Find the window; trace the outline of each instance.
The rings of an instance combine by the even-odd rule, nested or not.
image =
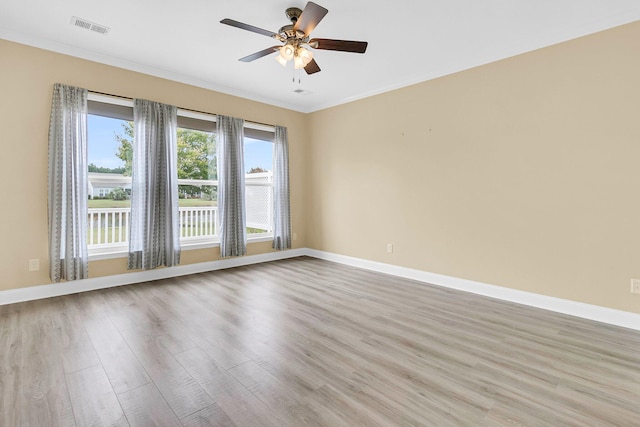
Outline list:
[[[217,197],[217,173],[216,140],[213,128],[216,124],[193,119],[191,120],[179,120],[179,125],[177,133],[179,211],[181,239],[182,243],[212,240],[217,239],[218,234]]]
[[[248,236],[269,233],[273,232],[273,142],[253,138],[244,137],[244,162],[246,170],[245,181],[245,199],[247,232]]]
[[[88,139],[89,186],[88,217],[88,242],[90,253],[111,252],[125,252],[128,245],[131,181],[132,144],[134,131],[132,101],[94,94],[89,94]],[[185,246],[200,244],[211,244],[218,241],[219,222],[217,208],[217,170],[215,116],[178,109],[177,137],[179,210],[181,243]],[[273,235],[273,128],[265,125],[245,123],[245,145],[247,234],[250,240]]]
[[[130,205],[129,197],[131,186],[130,165],[127,171],[126,152],[120,150],[128,133],[132,134],[131,122],[120,118],[108,117],[89,113],[87,122],[88,133],[88,230],[87,237],[89,248],[104,248],[124,245],[128,240],[128,232]]]

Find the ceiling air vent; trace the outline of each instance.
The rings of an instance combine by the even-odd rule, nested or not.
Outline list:
[[[109,28],[74,16],[71,20],[71,24],[75,26],[79,27],[99,33],[105,35],[109,32]]]

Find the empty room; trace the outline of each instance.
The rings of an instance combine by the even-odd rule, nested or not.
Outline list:
[[[0,0],[0,115],[2,127],[0,244],[0,426],[614,426],[640,426],[640,21],[638,0],[484,1],[260,1],[108,2]]]

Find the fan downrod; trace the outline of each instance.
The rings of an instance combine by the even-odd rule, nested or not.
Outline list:
[[[288,20],[289,19],[295,26],[295,24],[302,13],[302,10],[296,7],[291,7],[286,9],[285,14]]]

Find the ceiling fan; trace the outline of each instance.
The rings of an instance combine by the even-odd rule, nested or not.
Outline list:
[[[322,71],[313,58],[313,53],[306,48],[359,53],[365,53],[368,43],[361,41],[351,41],[317,38],[310,38],[310,34],[324,17],[328,13],[327,9],[312,2],[308,2],[303,10],[293,7],[286,9],[285,14],[292,24],[281,27],[277,33],[227,18],[220,21],[221,23],[274,38],[282,43],[282,46],[273,46],[239,59],[243,62],[250,62],[278,51],[280,52],[276,60],[285,67],[289,60],[293,60],[295,69],[304,68],[307,74],[313,74]]]

